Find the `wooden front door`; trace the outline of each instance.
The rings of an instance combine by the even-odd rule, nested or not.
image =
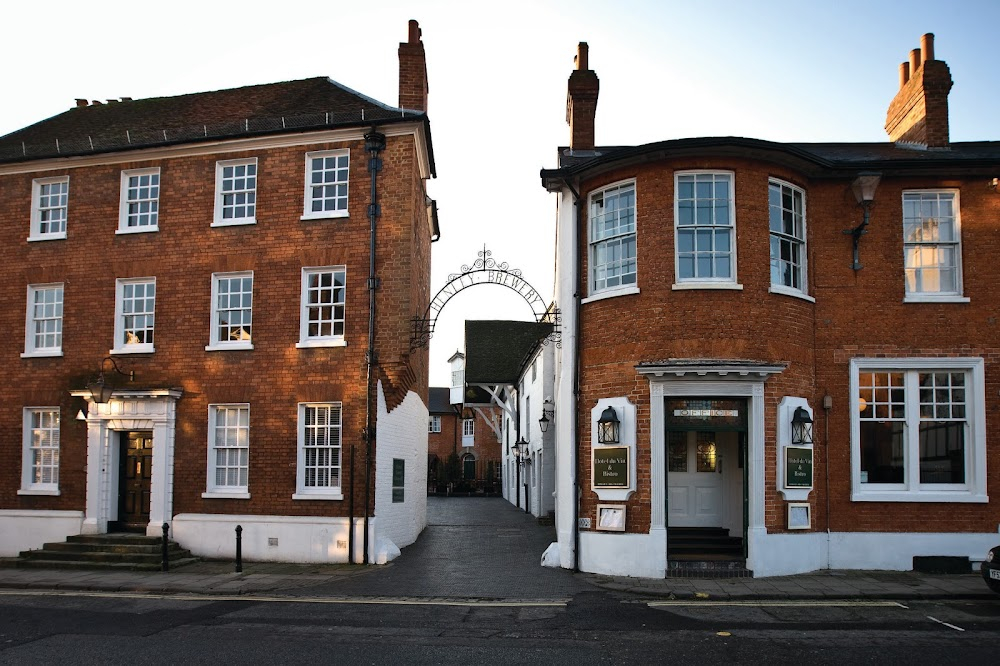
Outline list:
[[[668,432],[668,525],[672,527],[721,527],[723,520],[723,483],[720,432]]]
[[[119,489],[119,521],[121,528],[127,531],[145,531],[149,521],[150,511],[150,494],[152,451],[153,441],[151,432],[130,432],[122,434],[122,444]]]

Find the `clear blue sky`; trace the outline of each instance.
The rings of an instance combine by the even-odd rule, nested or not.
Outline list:
[[[433,291],[486,243],[497,258],[523,270],[526,278],[547,297],[552,291],[554,200],[539,186],[538,169],[556,165],[556,147],[569,141],[565,115],[566,83],[579,40],[590,43],[590,64],[602,81],[596,131],[598,144],[637,144],[680,137],[734,135],[781,141],[884,141],[885,111],[898,86],[897,68],[926,31],[936,33],[936,56],[948,62],[955,82],[950,98],[951,140],[998,140],[1000,0],[909,1],[849,0],[830,2],[747,0],[629,2],[514,0],[493,4],[476,2],[287,0],[272,4],[179,0],[169,3],[59,1],[7,4],[0,11],[6,29],[0,48],[5,92],[0,109],[0,135],[69,109],[77,96],[95,99],[162,96],[325,75],[387,103],[397,103],[397,49],[411,17],[420,20],[428,61],[431,118],[439,178],[428,187],[439,204],[443,238],[433,248]],[[432,385],[448,383],[447,357],[462,345],[464,319],[529,318],[529,309],[512,291],[488,286],[469,290],[451,301],[443,312],[432,347]]]

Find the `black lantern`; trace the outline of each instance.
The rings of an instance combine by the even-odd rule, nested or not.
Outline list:
[[[791,423],[792,441],[792,445],[808,445],[813,443],[813,422],[807,410],[801,406],[795,409]]]
[[[539,420],[540,431],[543,433],[547,432],[549,426],[551,422],[550,416],[554,413],[551,402],[547,400],[543,405],[543,411],[542,416]]]
[[[527,454],[528,443],[523,438],[519,438],[511,448],[511,451],[517,461],[521,462]]]
[[[612,406],[608,406],[602,413],[598,421],[598,443],[605,444],[612,444],[619,443],[620,439],[620,422],[615,410]]]
[[[93,381],[87,384],[87,389],[91,394],[91,399],[96,403],[104,404],[109,402],[112,396],[114,388],[105,384],[105,379],[104,369],[106,363],[110,362],[115,372],[121,375],[129,377],[130,381],[134,380],[134,371],[124,371],[120,369],[114,359],[110,357],[106,357],[101,361],[98,377]]]

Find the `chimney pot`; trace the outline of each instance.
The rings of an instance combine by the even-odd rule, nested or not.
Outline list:
[[[904,62],[899,64],[899,87],[902,88],[909,81],[910,75],[909,62]]]
[[[914,75],[921,66],[921,49],[914,49],[910,51],[909,58],[909,62],[911,75]]]
[[[419,43],[422,33],[419,27],[418,21],[411,19],[408,24],[408,43],[413,44]]]
[[[921,49],[923,56],[923,62],[934,60],[934,33],[926,33],[921,38]]]
[[[589,46],[587,42],[580,42],[578,45],[578,53],[575,59],[576,65],[576,70],[585,71],[589,70]]]
[[[95,106],[98,105],[103,105],[101,104],[103,103],[98,100],[94,100],[90,103]]]
[[[124,102],[132,101],[132,98],[123,96],[122,98],[121,96],[121,101]]]
[[[76,98],[75,100],[77,108],[78,107],[85,107],[89,105],[89,103],[87,99]]]
[[[586,42],[580,42],[575,60],[576,68],[569,76],[567,95],[567,121],[570,126],[570,149],[574,151],[580,150],[584,151],[595,150],[595,123],[596,109],[599,93],[599,78],[589,67],[589,48]]]

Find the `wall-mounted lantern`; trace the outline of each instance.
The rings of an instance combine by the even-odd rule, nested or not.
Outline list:
[[[844,234],[853,236],[853,257],[852,268],[856,271],[862,268],[859,255],[859,245],[860,237],[867,233],[867,227],[870,221],[870,211],[881,176],[879,173],[867,172],[861,172],[851,185],[858,204],[863,210],[863,221],[852,229],[843,230]]]
[[[112,357],[105,357],[100,364],[98,377],[87,385],[87,389],[91,394],[91,399],[96,403],[104,404],[109,402],[115,388],[105,384],[105,366],[109,361],[114,371],[121,375],[129,377],[129,381],[134,381],[134,371],[124,371],[120,369],[115,361]]]
[[[805,408],[800,406],[794,412],[791,422],[791,443],[796,446],[801,445],[811,445],[813,442],[813,421]]]
[[[616,444],[620,442],[620,421],[614,408],[609,405],[602,413],[597,422],[598,428],[598,443],[603,444]]]
[[[543,404],[543,412],[541,417],[539,420],[539,426],[542,433],[546,433],[552,420],[551,418],[554,414],[554,409],[553,404],[550,400],[546,400]]]

